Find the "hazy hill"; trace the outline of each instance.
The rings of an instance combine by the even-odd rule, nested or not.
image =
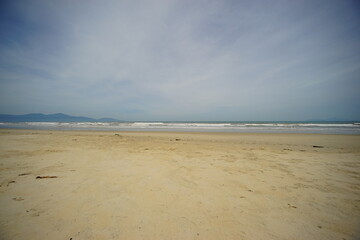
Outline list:
[[[79,116],[72,116],[61,113],[53,114],[47,114],[49,115],[38,113],[30,113],[32,114],[18,115],[14,115],[0,114],[0,122],[118,122],[119,120],[111,118],[106,118],[96,119],[87,117]]]

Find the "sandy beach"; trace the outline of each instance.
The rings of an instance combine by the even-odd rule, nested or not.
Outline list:
[[[264,239],[334,239],[345,240],[360,239],[360,135],[210,133],[57,131],[23,130],[0,129],[0,239],[57,239],[61,240],[94,239],[241,239],[245,240]]]

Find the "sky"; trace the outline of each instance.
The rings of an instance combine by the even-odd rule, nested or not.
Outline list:
[[[115,0],[52,1],[46,0],[13,0],[0,2],[0,114],[63,113],[78,116],[99,117],[112,117],[123,120],[236,121],[306,120],[336,118],[350,120],[360,120],[360,2],[353,0],[313,0],[299,1],[255,0],[214,1],[195,0]]]

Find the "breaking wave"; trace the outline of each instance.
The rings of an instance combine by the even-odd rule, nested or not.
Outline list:
[[[101,130],[124,131],[184,131],[217,132],[267,132],[302,133],[316,133],[339,134],[360,134],[360,123],[356,122],[336,122],[332,123],[326,122],[321,122],[317,123],[313,122],[26,122],[10,123],[0,122],[0,128],[40,129],[46,129],[51,130],[55,129],[70,130]]]

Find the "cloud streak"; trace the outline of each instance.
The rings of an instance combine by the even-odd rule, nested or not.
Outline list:
[[[293,3],[285,1],[160,1],[33,1],[15,1],[5,5],[0,27],[2,34],[0,49],[0,71],[1,97],[0,110],[5,113],[42,112],[46,113],[63,112],[94,117],[109,116],[130,120],[288,120],[335,117],[360,118],[359,107],[359,79],[360,22],[357,12],[359,6],[350,1],[297,1]]]

